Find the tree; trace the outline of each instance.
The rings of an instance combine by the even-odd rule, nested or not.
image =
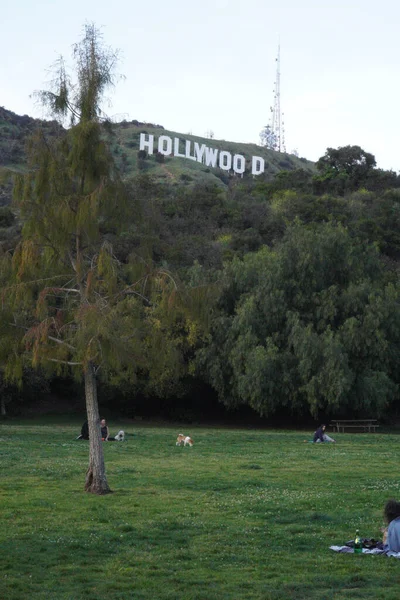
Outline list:
[[[103,450],[100,434],[96,379],[100,369],[116,371],[136,357],[140,365],[140,353],[135,346],[141,339],[137,334],[143,311],[143,282],[149,280],[149,273],[133,282],[126,279],[109,243],[102,238],[102,233],[123,220],[122,216],[126,202],[126,191],[102,135],[103,114],[100,106],[105,91],[114,84],[117,54],[104,45],[100,33],[93,24],[85,25],[83,39],[73,47],[76,81],[69,79],[63,59],[58,62],[54,89],[36,94],[54,115],[63,120],[70,117],[71,127],[60,137],[49,139],[39,130],[30,141],[28,149],[28,172],[17,177],[13,197],[24,222],[23,238],[12,257],[12,280],[3,292],[3,297],[12,313],[7,322],[19,333],[20,352],[8,360],[8,372],[19,378],[23,352],[29,352],[34,367],[53,368],[59,375],[71,367],[78,370],[84,378],[86,405],[90,436],[89,464],[85,484],[86,491],[102,495],[110,491],[106,477]]]
[[[65,121],[68,116],[72,127],[61,136],[50,140],[40,130],[31,138],[28,148],[28,172],[17,178],[13,197],[24,222],[23,239],[13,255],[13,272],[17,283],[8,291],[14,302],[14,326],[25,333],[20,341],[31,354],[33,366],[54,364],[59,373],[68,366],[79,367],[83,373],[90,435],[90,453],[85,485],[87,491],[100,494],[110,492],[106,477],[103,452],[100,434],[97,398],[96,375],[101,365],[115,362],[118,355],[117,335],[122,335],[118,289],[118,264],[109,245],[101,242],[101,232],[110,220],[118,219],[125,200],[125,190],[102,136],[102,119],[101,103],[105,91],[114,84],[117,54],[104,45],[100,33],[93,24],[87,24],[81,41],[73,47],[76,81],[70,80],[63,58],[58,61],[53,89],[38,92],[37,96],[55,117]]]
[[[366,183],[369,175],[376,165],[375,157],[358,146],[348,146],[336,148],[327,148],[325,155],[317,161],[316,166],[322,175],[314,176],[315,189],[316,193],[324,193],[327,191],[334,191],[342,195],[347,191],[351,191],[357,189]]]
[[[376,166],[376,162],[375,157],[358,146],[349,146],[340,147],[336,149],[331,148],[327,148],[325,155],[318,160],[316,164],[318,171],[324,171],[327,169],[333,169],[337,174],[344,172],[351,178],[360,178],[365,176],[370,170]]]
[[[265,416],[284,410],[290,413],[309,413],[314,416],[331,411],[381,415],[399,396],[399,376],[400,359],[397,347],[400,330],[400,288],[395,279],[383,271],[376,248],[352,239],[344,228],[330,223],[309,227],[296,223],[288,229],[282,241],[272,250],[267,248],[233,261],[226,271],[226,286],[220,300],[220,311],[213,321],[209,346],[198,352],[198,362],[226,406],[247,404],[260,414]]]

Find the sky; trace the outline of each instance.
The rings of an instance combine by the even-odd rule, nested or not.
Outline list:
[[[336,0],[332,3],[325,0],[203,0],[199,2],[184,0],[112,0],[70,0],[67,4],[58,0],[19,0],[2,4],[0,29],[0,105],[16,113],[42,118],[48,116],[30,95],[36,90],[48,89],[51,66],[61,54],[72,67],[71,52],[73,44],[81,39],[85,22],[93,22],[101,29],[106,44],[120,51],[119,72],[125,76],[114,89],[104,109],[114,120],[134,119],[163,125],[168,130],[202,136],[213,130],[215,139],[259,144],[259,132],[270,120],[276,70],[277,48],[280,43],[281,73],[281,109],[284,114],[286,149],[314,161],[324,155],[327,147],[358,145],[376,157],[378,167],[400,171],[400,121],[398,117],[400,94],[400,38],[398,31],[400,4],[394,0]]]

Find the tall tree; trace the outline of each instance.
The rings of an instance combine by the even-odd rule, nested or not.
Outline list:
[[[73,47],[75,81],[69,77],[63,59],[59,60],[53,89],[36,93],[54,116],[63,121],[68,117],[71,125],[60,137],[49,139],[40,131],[30,140],[28,151],[29,160],[28,171],[17,178],[14,190],[14,199],[24,222],[23,239],[13,255],[14,285],[8,287],[6,293],[8,300],[13,300],[13,326],[22,334],[21,345],[31,354],[33,366],[54,367],[59,373],[70,367],[78,368],[84,376],[86,404],[90,436],[89,464],[86,476],[85,489],[96,494],[104,494],[110,491],[106,477],[97,398],[96,376],[100,367],[118,368],[125,358],[140,310],[134,304],[134,297],[125,294],[126,282],[122,279],[120,265],[114,256],[110,245],[102,241],[102,231],[120,218],[126,199],[126,192],[102,135],[102,118],[101,104],[105,91],[114,85],[117,54],[104,45],[101,35],[93,24],[84,27],[83,39]]]

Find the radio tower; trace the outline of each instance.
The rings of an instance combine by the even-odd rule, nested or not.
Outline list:
[[[284,115],[281,111],[280,84],[280,45],[279,43],[276,61],[276,76],[274,92],[274,105],[270,109],[271,113],[270,124],[264,127],[260,134],[261,144],[270,149],[280,152],[286,152],[285,142]]]

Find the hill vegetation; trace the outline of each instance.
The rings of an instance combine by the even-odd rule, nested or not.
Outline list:
[[[163,126],[133,120],[129,122],[124,120],[118,123],[107,123],[104,128],[104,132],[121,174],[126,177],[131,177],[145,171],[158,183],[166,182],[170,186],[178,186],[184,183],[217,185],[224,189],[237,177],[218,168],[209,167],[190,160],[165,157],[158,153],[156,147],[153,156],[139,150],[139,134],[153,135],[156,139],[161,135],[188,140],[216,148],[220,148],[231,153],[244,155],[248,159],[255,154],[265,159],[265,173],[263,179],[271,180],[278,172],[289,170],[304,169],[310,173],[315,172],[315,164],[306,159],[285,153],[277,153],[262,146],[211,139],[166,130]],[[32,118],[26,115],[20,116],[0,106],[0,168],[4,174],[5,168],[18,171],[26,167],[26,142],[29,136],[39,128],[43,129],[49,137],[61,134],[66,130],[56,121],[48,121]],[[4,185],[0,192],[0,206],[11,203],[10,186],[5,193]]]
[[[160,126],[135,121],[100,125],[96,152],[106,148],[113,181],[122,181],[127,210],[120,203],[113,213],[105,196],[99,197],[101,212],[91,203],[84,214],[74,186],[71,170],[77,124],[66,130],[55,121],[43,122],[0,109],[0,213],[1,281],[4,288],[34,273],[20,266],[34,259],[36,268],[52,276],[46,243],[37,255],[38,232],[60,256],[60,243],[53,234],[56,221],[67,231],[75,209],[81,216],[74,224],[88,235],[94,232],[92,263],[100,257],[111,286],[116,284],[116,273],[125,286],[145,280],[159,271],[172,282],[181,307],[160,297],[165,277],[149,290],[136,288],[131,317],[141,323],[140,346],[134,349],[135,361],[122,371],[114,366],[103,372],[104,383],[100,395],[103,408],[111,404],[123,414],[143,413],[176,416],[218,413],[215,397],[229,409],[250,408],[255,414],[270,416],[289,413],[295,418],[365,414],[387,417],[397,412],[400,378],[400,299],[399,276],[400,246],[400,179],[397,173],[377,168],[374,155],[357,146],[329,148],[316,164],[295,156],[277,153],[258,146],[200,138],[168,131]],[[176,137],[245,156],[263,156],[266,166],[264,174],[254,177],[248,169],[242,176],[187,159],[147,153],[139,147],[139,134]],[[3,397],[3,411],[17,409],[16,398],[25,398],[10,382],[10,349],[16,336],[0,330]],[[64,190],[54,202],[52,217],[36,214],[36,224],[32,226],[32,200],[43,203],[48,191],[36,195],[48,177],[59,177],[65,168]],[[14,347],[23,382],[33,381],[26,345]],[[36,377],[53,385],[69,384],[65,369],[49,378],[41,361]],[[75,197],[71,215],[66,218],[64,196]],[[13,173],[25,180],[11,198]],[[32,154],[32,135],[36,130],[38,154]],[[94,336],[103,345],[107,336],[98,329]],[[30,291],[31,301],[38,301],[39,289]],[[44,165],[46,176],[32,183]],[[49,152],[45,164],[36,158]],[[40,318],[33,311],[30,326]],[[62,237],[67,255],[68,238]]]
[[[263,179],[271,180],[279,171],[288,170],[304,169],[311,173],[316,171],[314,164],[306,159],[285,153],[278,153],[261,146],[200,137],[171,131],[155,126],[134,121],[128,122],[124,121],[113,128],[113,135],[110,139],[110,144],[122,172],[126,174],[131,174],[138,171],[146,172],[159,182],[167,181],[168,185],[177,186],[183,183],[218,185],[225,189],[233,180],[239,179],[233,172],[228,173],[218,168],[213,168],[191,160],[162,156],[155,147],[154,154],[149,155],[146,151],[140,152],[139,141],[140,134],[153,135],[156,140],[161,135],[182,139],[203,144],[212,148],[218,148],[231,153],[246,156],[248,166],[251,155],[261,156],[265,161],[265,171]]]

